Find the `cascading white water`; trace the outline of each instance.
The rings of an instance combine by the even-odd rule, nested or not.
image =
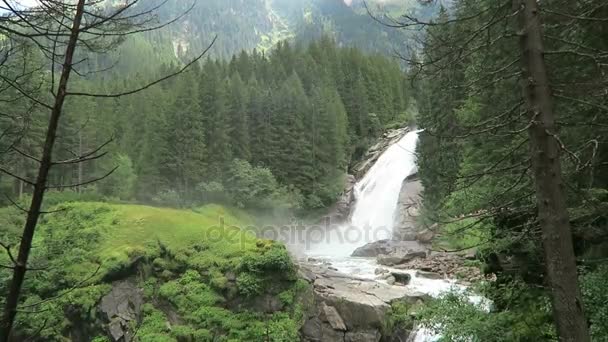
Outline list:
[[[323,256],[335,258],[346,258],[357,248],[368,243],[391,237],[394,221],[394,216],[397,205],[402,183],[416,168],[416,158],[415,151],[418,138],[418,131],[413,131],[408,133],[396,143],[390,146],[379,158],[369,171],[355,186],[355,204],[351,219],[350,225],[342,225],[329,230],[318,232],[323,236],[317,236],[312,243],[309,255]]]
[[[416,170],[416,158],[415,151],[419,133],[415,131],[407,134],[399,141],[388,148],[381,156],[360,182],[358,182],[355,188],[356,204],[351,219],[351,225],[357,227],[363,227],[371,230],[373,240],[387,239],[391,237],[394,221],[394,217],[402,184],[405,178],[410,175]]]
[[[350,256],[355,249],[368,243],[391,237],[402,184],[406,177],[416,172],[416,157],[415,152],[419,131],[414,131],[409,133],[387,149],[367,173],[355,186],[355,205],[352,213],[350,225],[342,225],[328,229],[317,229],[318,236],[314,234],[308,235],[311,241],[307,241],[307,255],[321,258],[331,263],[332,267],[343,273],[372,280],[381,281],[377,279],[374,271],[378,266],[375,259],[365,258],[358,258]],[[416,270],[396,270],[383,266],[384,268],[395,271],[407,272],[412,276],[407,288],[414,291],[424,293],[435,297],[447,291],[463,291],[467,288],[457,284],[452,280],[435,280],[416,277]],[[408,340],[414,342],[436,342],[440,337],[428,329],[420,328],[414,331]],[[476,296],[471,296],[471,301],[484,304],[484,298]]]

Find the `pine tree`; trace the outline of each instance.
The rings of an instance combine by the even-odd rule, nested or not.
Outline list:
[[[201,91],[200,104],[202,122],[205,128],[206,135],[205,139],[207,148],[207,152],[208,172],[206,176],[206,180],[222,179],[223,171],[228,167],[228,163],[232,160],[229,119],[227,113],[226,95],[227,89],[227,84],[226,80],[222,78],[221,70],[215,62],[207,62],[203,68],[200,85]]]
[[[249,123],[249,116],[247,110],[247,105],[249,101],[246,87],[241,78],[238,72],[235,72],[230,79],[228,102],[228,109],[230,133],[230,138],[232,150],[232,157],[247,161],[251,159],[250,146]]]

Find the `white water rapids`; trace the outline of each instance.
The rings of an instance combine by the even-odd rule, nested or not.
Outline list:
[[[308,256],[326,260],[340,272],[362,278],[376,279],[375,270],[379,266],[374,258],[358,258],[350,256],[355,249],[368,243],[391,237],[402,184],[406,177],[416,172],[416,157],[415,152],[418,139],[418,130],[408,133],[396,143],[387,149],[368,172],[355,186],[355,203],[350,223],[331,228],[327,231],[318,232],[323,236],[317,236],[305,252]],[[407,288],[434,296],[455,289],[465,289],[453,281],[443,280],[434,280],[416,277],[416,270],[410,270],[412,279]],[[424,329],[418,329],[409,340],[415,342],[429,342],[436,341],[438,337]]]

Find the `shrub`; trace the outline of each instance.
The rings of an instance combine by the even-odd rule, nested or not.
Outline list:
[[[591,324],[591,333],[593,341],[602,342],[608,341],[608,326],[606,323],[608,320],[608,266],[604,265],[596,270],[585,274],[581,278],[581,289],[586,313]]]

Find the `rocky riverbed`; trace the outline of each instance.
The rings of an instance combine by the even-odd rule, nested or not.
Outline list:
[[[412,304],[421,303],[429,296],[403,285],[393,285],[340,272],[333,268],[330,264],[317,261],[301,263],[300,276],[311,284],[314,292],[313,301],[313,309],[308,312],[305,323],[301,330],[302,341],[345,342],[407,341],[411,331],[402,329],[388,331],[385,324],[393,302],[404,301]]]

